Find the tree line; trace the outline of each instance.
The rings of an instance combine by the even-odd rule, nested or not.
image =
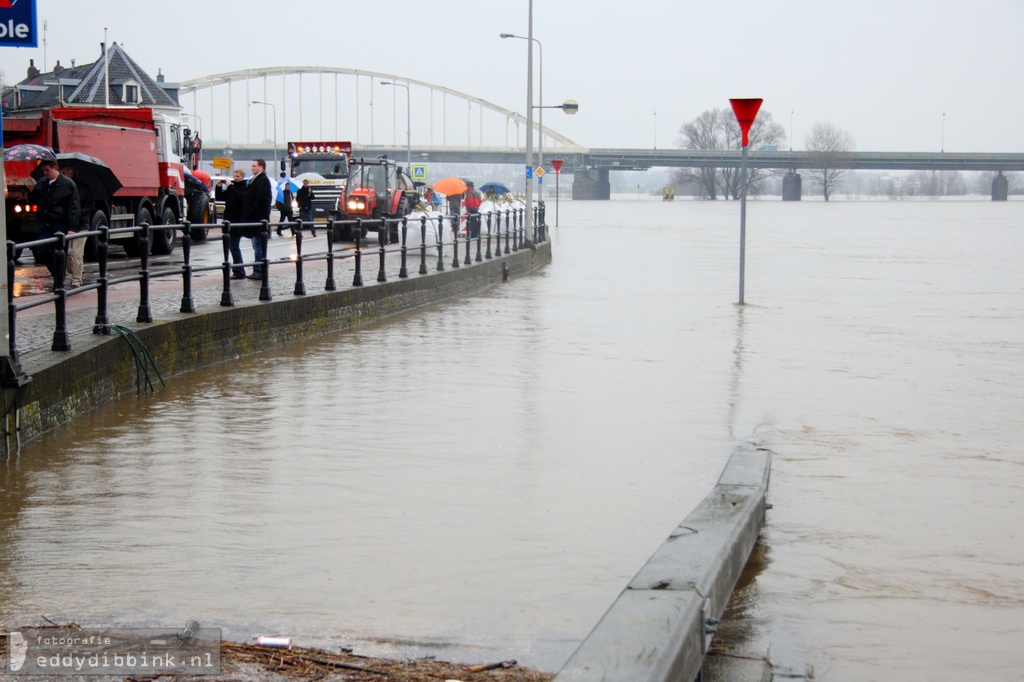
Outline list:
[[[833,167],[836,154],[854,150],[854,139],[848,132],[831,123],[814,123],[805,139],[805,150],[815,153],[815,167],[805,170],[810,180],[820,186],[826,202],[839,185],[846,171]],[[741,148],[742,133],[731,108],[708,109],[680,127],[677,145],[681,148],[691,150],[728,150]],[[736,199],[742,195],[741,168],[680,168],[673,173],[672,180],[678,186],[692,185],[699,188],[704,196],[713,200],[720,196]],[[788,138],[782,125],[775,122],[770,112],[761,110],[748,133],[749,149],[784,146]],[[747,194],[755,193],[758,184],[768,177],[780,175],[782,171],[759,168],[747,168]]]

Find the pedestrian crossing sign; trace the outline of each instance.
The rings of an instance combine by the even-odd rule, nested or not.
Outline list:
[[[414,181],[425,181],[427,176],[425,164],[413,164],[411,167],[411,176]]]

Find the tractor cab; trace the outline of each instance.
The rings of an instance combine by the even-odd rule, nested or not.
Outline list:
[[[340,211],[346,219],[360,218],[385,220],[404,217],[411,211],[419,200],[419,196],[410,177],[396,163],[385,158],[371,159],[358,158],[350,161],[349,172],[344,195],[340,204]],[[397,224],[392,224],[389,231],[392,241],[396,241],[398,231]]]

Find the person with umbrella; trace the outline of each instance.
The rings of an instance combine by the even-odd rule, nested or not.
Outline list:
[[[59,171],[56,160],[46,159],[40,163],[45,180],[38,183],[31,177],[26,179],[32,201],[38,205],[40,222],[39,238],[53,237],[57,232],[69,233],[78,228],[80,217],[80,204],[78,192],[74,182]],[[52,243],[34,249],[34,254],[48,269],[56,282],[59,278],[54,259],[55,248]]]

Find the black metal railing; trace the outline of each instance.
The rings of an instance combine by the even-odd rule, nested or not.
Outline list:
[[[460,235],[460,217],[444,215],[394,219],[361,219],[326,222],[327,250],[306,254],[303,250],[303,222],[222,223],[200,226],[222,229],[223,263],[196,266],[192,261],[191,224],[144,225],[127,228],[106,227],[22,243],[7,242],[9,350],[11,359],[18,364],[17,323],[18,313],[52,303],[54,307],[54,324],[51,351],[70,351],[71,347],[67,318],[67,300],[96,290],[96,312],[92,333],[110,335],[109,293],[112,287],[138,281],[139,291],[136,323],[153,323],[149,286],[154,280],[180,276],[182,280],[180,313],[194,313],[193,277],[201,272],[221,271],[223,280],[220,306],[234,306],[231,271],[241,266],[232,262],[230,251],[232,234],[255,231],[262,243],[263,261],[241,264],[248,267],[259,266],[262,272],[259,301],[272,301],[270,282],[271,267],[280,270],[287,264],[294,268],[295,280],[293,295],[307,295],[305,264],[323,261],[327,264],[323,291],[336,291],[336,263],[351,260],[353,264],[352,287],[363,286],[363,258],[371,248],[360,239],[364,229],[378,232],[376,251],[380,262],[376,282],[387,282],[386,259],[388,253],[400,253],[399,278],[408,277],[408,230],[419,229],[419,275],[428,275],[427,251],[434,248],[437,255],[435,271],[444,271],[444,248],[450,245],[453,253],[452,268],[472,265],[471,252],[475,245],[475,261],[479,262],[519,251],[526,244],[525,209],[508,209],[479,214],[480,229],[475,237],[467,227],[465,236]],[[55,272],[52,292],[27,300],[15,295],[16,254],[23,249],[53,247]],[[72,240],[95,238],[99,276],[96,281],[70,289],[65,286],[67,249]],[[183,260],[181,264],[152,266],[148,253],[153,231],[172,230],[180,232]],[[109,277],[109,250],[113,239],[137,239],[140,256],[139,269],[136,273]],[[290,229],[295,238],[295,256],[271,259],[268,250],[271,229]],[[545,237],[543,204],[534,215],[533,242],[543,241]],[[339,251],[335,237],[345,227],[355,235],[354,249]],[[387,236],[393,227],[398,227],[399,241],[389,245]],[[460,262],[460,248],[464,249],[464,259]],[[326,223],[318,222],[315,227],[323,228]]]

